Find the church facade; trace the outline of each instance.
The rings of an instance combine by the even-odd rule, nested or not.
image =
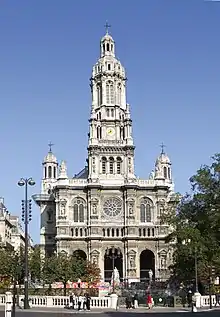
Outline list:
[[[41,193],[33,196],[33,198],[40,208],[41,217],[40,240],[42,251],[45,255],[50,255],[54,252],[71,254],[75,253],[97,264],[101,270],[102,280],[110,280],[114,266],[118,269],[121,279],[128,281],[138,281],[147,279],[152,272],[155,279],[166,279],[169,275],[168,268],[172,261],[172,247],[164,242],[170,228],[161,222],[161,215],[174,201],[174,184],[172,178],[171,162],[163,149],[156,161],[154,170],[146,180],[137,178],[134,169],[134,152],[135,148],[132,133],[132,124],[130,107],[126,100],[126,76],[125,69],[115,55],[115,43],[111,35],[107,32],[100,42],[100,57],[92,69],[91,86],[92,100],[89,129],[87,166],[80,172],[73,177],[68,177],[66,164],[64,160],[59,164],[51,149],[51,147],[43,162],[43,173]]]

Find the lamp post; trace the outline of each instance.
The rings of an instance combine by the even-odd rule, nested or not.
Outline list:
[[[31,200],[28,200],[28,186],[33,186],[35,185],[35,181],[31,178],[21,178],[18,182],[18,186],[25,186],[25,198],[22,202],[22,221],[24,222],[25,228],[25,267],[24,286],[24,309],[28,309],[29,308],[28,289],[28,280],[29,276],[28,263],[28,248],[29,244],[28,229],[28,225],[31,220]]]
[[[200,292],[198,290],[198,265],[197,250],[195,246],[194,253],[194,259],[195,275],[195,293],[196,293]],[[183,240],[182,243],[184,245],[190,244],[191,243],[191,239],[186,239],[188,240]]]
[[[112,282],[113,286],[112,284],[113,294],[115,290],[115,260],[119,257],[121,256],[121,252],[119,248],[112,247],[111,249],[107,248],[106,252],[106,256],[110,259],[112,260],[112,272],[113,270],[112,277]]]

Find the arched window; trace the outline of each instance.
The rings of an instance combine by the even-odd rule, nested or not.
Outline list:
[[[47,169],[48,168],[44,167],[44,178],[47,178]]]
[[[114,237],[114,233],[115,233],[113,228],[112,231],[112,237]]]
[[[117,174],[121,174],[122,170],[121,171],[122,167],[121,169],[122,164],[122,160],[119,156],[117,159],[116,166],[116,168]]]
[[[54,167],[54,178],[56,178],[56,167]]]
[[[155,234],[155,231],[153,227],[152,229],[152,234],[153,238]]]
[[[114,159],[115,158],[111,157],[109,159],[109,172],[110,174],[114,174]]]
[[[141,201],[140,208],[140,222],[151,222],[152,220],[152,213],[153,205],[152,201],[151,201],[148,199],[144,199]]]
[[[80,237],[84,236],[83,235],[83,231],[81,227],[80,229]]]
[[[107,164],[107,160],[106,157],[102,157],[101,164],[102,162],[101,170],[102,168],[102,174],[106,174],[107,170],[106,168]]]
[[[141,237],[141,229],[139,229],[139,237]]]
[[[107,231],[107,235],[109,238],[110,234],[110,229],[108,227]]]
[[[146,229],[144,227],[143,231],[143,235],[145,238],[146,234]]]
[[[105,238],[105,229],[101,230],[103,231],[103,235]]]
[[[170,167],[168,167],[168,178],[171,179],[171,174]]]
[[[117,227],[116,232],[116,236],[119,237],[119,229]]]
[[[107,117],[109,117],[109,113],[110,115],[109,110],[109,109],[106,110],[107,114]]]
[[[100,126],[98,126],[97,129],[97,138],[100,139],[102,138],[102,130]]]
[[[76,228],[75,231],[75,235],[77,238],[78,234],[78,228]]]
[[[77,199],[74,201],[73,208],[73,218],[74,222],[84,222],[84,203],[82,199]]]
[[[48,177],[51,178],[52,178],[52,167],[50,165],[48,168]]]
[[[121,89],[121,85],[119,84],[117,88],[117,104],[120,105],[121,105],[121,96],[122,90]]]
[[[163,170],[164,174],[164,178],[167,179],[167,167],[164,167]]]
[[[121,231],[121,235],[123,238],[124,234],[124,229],[122,227]]]
[[[109,43],[107,43],[107,51],[109,51],[110,47],[109,48]]]
[[[87,236],[87,229],[85,227],[84,232],[85,236]]]
[[[150,228],[148,228],[147,231],[147,236],[150,237]]]
[[[102,103],[102,89],[101,85],[98,85],[97,88],[97,101],[99,107]]]
[[[114,117],[114,109],[111,109],[111,117]]]
[[[109,104],[113,104],[114,102],[114,87],[112,82],[110,81],[109,80],[106,84],[106,103]]]

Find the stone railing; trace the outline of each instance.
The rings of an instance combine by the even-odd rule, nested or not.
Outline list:
[[[63,308],[69,306],[69,296],[33,296],[29,295],[29,301],[30,307],[54,307]],[[92,297],[91,300],[91,308],[99,308],[103,309],[112,307],[111,306],[111,301],[110,297]],[[0,294],[0,306],[5,305],[5,296],[4,294]],[[19,298],[19,306],[23,306],[24,295],[20,295]],[[76,301],[76,306],[77,304],[77,299]]]
[[[54,307],[63,308],[69,306],[69,296],[29,296],[30,307]],[[111,297],[92,297],[91,300],[91,308],[98,308],[102,309],[113,308],[114,305]],[[210,304],[208,295],[204,296],[201,296],[201,301],[199,306],[202,307],[209,307]],[[4,294],[0,294],[0,306],[4,306],[5,304],[5,296]],[[19,299],[19,306],[23,308],[23,302],[24,296],[20,294]],[[212,295],[212,307],[214,307],[215,303],[215,295]],[[76,306],[77,304],[77,299],[76,301]]]

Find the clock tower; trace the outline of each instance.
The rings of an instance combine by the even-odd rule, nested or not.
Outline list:
[[[132,133],[132,121],[130,117],[130,108],[126,101],[126,77],[125,70],[120,61],[115,57],[115,43],[107,28],[106,35],[100,40],[100,58],[93,67],[91,81],[92,104],[91,109],[91,113],[89,121],[90,125],[88,151],[88,178],[91,183],[99,183],[105,185],[110,185],[112,180],[116,184],[121,185],[126,181],[134,179],[134,148]]]

